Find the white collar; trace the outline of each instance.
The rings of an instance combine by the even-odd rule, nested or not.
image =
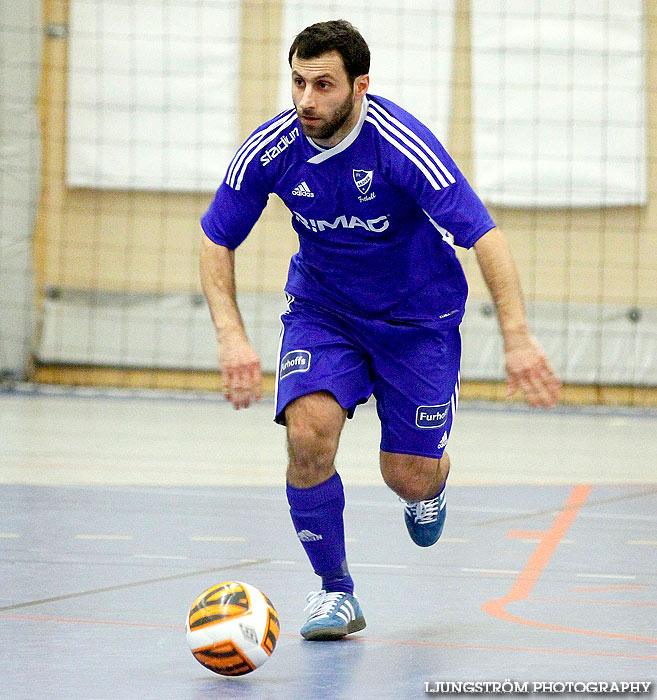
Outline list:
[[[362,101],[361,110],[358,122],[345,138],[333,147],[323,149],[312,141],[311,137],[306,137],[312,146],[320,152],[311,158],[306,162],[314,164],[320,163],[335,155],[342,152],[352,144],[358,136],[362,128],[368,109],[368,101],[366,96]]]

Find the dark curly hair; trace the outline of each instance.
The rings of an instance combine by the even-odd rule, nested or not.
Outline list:
[[[294,54],[303,59],[309,59],[318,57],[328,52],[337,51],[341,56],[347,75],[352,83],[359,76],[369,73],[370,63],[370,51],[367,44],[357,29],[347,21],[341,19],[331,21],[316,23],[302,30],[295,38],[289,50],[288,60],[291,65]]]

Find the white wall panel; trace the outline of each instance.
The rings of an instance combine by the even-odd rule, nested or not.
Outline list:
[[[22,378],[29,364],[34,324],[33,234],[40,188],[40,158],[41,152],[36,102],[41,62],[41,9],[39,0],[26,0],[20,3],[0,2],[0,373]]]
[[[645,60],[642,0],[569,0],[472,0],[472,38],[475,187],[485,202],[505,206],[528,207],[572,206],[577,207],[634,205],[646,202]]]
[[[240,4],[229,0],[71,0],[67,116],[67,184],[72,187],[192,191],[213,191],[221,181],[238,141],[238,99],[240,20]]]

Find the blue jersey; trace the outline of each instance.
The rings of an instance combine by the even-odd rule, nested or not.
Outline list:
[[[349,135],[335,147],[322,149],[304,135],[294,109],[285,111],[256,130],[239,149],[201,224],[211,241],[234,250],[246,238],[265,207],[270,193],[276,193],[292,213],[292,224],[299,238],[299,250],[291,259],[286,289],[293,296],[336,309],[396,321],[427,324],[437,328],[457,325],[462,319],[468,290],[453,244],[468,248],[494,226],[488,212],[433,133],[410,114],[388,100],[370,94],[363,102],[359,121]]]

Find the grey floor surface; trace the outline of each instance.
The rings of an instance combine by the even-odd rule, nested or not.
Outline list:
[[[307,643],[298,636],[306,593],[318,587],[289,521],[283,486],[285,454],[282,429],[271,422],[271,402],[237,413],[220,400],[174,398],[155,394],[101,396],[22,391],[0,394],[0,552],[3,572],[0,585],[1,696],[10,699],[114,700],[260,698],[415,698],[437,696],[425,693],[425,685],[441,681],[648,681],[657,678],[657,413],[631,410],[563,409],[546,413],[486,404],[462,404],[450,444],[453,466],[448,489],[448,519],[441,542],[427,550],[415,547],[405,533],[400,503],[381,483],[377,468],[378,428],[374,408],[363,406],[345,429],[337,464],[346,485],[348,556],[368,627],[344,642]],[[265,590],[281,614],[281,637],[272,658],[258,671],[238,679],[221,678],[201,667],[187,650],[184,632],[185,611],[199,593],[219,581],[244,580]]]

